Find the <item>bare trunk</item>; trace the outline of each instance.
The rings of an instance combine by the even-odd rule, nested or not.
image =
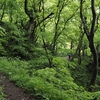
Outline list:
[[[82,41],[84,36],[84,32],[83,34],[82,32],[79,38],[79,43],[75,52],[71,60],[72,62],[78,53],[78,57],[79,56],[81,55],[79,54],[81,50],[82,46]]]
[[[81,65],[81,50],[79,48],[78,53],[78,64]]]
[[[91,92],[92,92],[95,85],[97,74],[98,62],[98,58],[97,51],[94,45],[94,41],[93,38],[94,40],[94,35],[96,27],[96,20],[98,23],[98,18],[96,18],[95,4],[94,3],[95,0],[91,0],[91,5],[92,17],[91,15],[92,21],[90,29],[89,30],[87,22],[86,18],[87,20],[86,16],[83,15],[83,4],[85,1],[84,0],[80,0],[80,17],[83,24],[84,30],[84,31],[86,34],[87,38],[89,42],[89,47],[93,56],[93,62],[94,64],[92,68],[93,72],[92,71],[92,76],[90,82],[88,91],[89,90]]]
[[[95,85],[97,73],[98,63],[98,58],[97,51],[94,45],[93,40],[92,38],[89,42],[89,46],[92,54],[93,56],[93,62],[94,62],[93,66],[92,70],[93,69],[92,77],[90,81],[89,88],[88,90],[91,92],[93,91],[93,86]]]

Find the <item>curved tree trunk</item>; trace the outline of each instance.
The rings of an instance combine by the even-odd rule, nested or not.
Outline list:
[[[95,85],[97,73],[98,63],[98,58],[97,51],[94,45],[93,38],[89,40],[89,45],[91,52],[93,56],[93,63],[94,61],[93,66],[92,70],[93,69],[92,77],[90,81],[89,88],[88,90],[91,92],[93,91],[93,86]]]
[[[80,17],[84,28],[83,28],[89,42],[89,47],[93,56],[93,60],[94,64],[92,68],[93,70],[92,77],[90,81],[89,88],[88,90],[91,92],[93,91],[93,86],[95,86],[96,79],[97,75],[98,62],[98,58],[97,51],[94,45],[94,35],[96,28],[96,20],[98,23],[98,19],[96,17],[95,5],[94,2],[96,0],[91,0],[91,7],[92,17],[91,15],[92,21],[91,26],[89,30],[87,22],[87,17],[83,15],[83,4],[85,1],[84,0],[80,0]]]

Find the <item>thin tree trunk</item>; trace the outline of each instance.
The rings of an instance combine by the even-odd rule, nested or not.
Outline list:
[[[79,38],[79,43],[75,52],[71,60],[72,62],[78,53],[79,55],[79,52],[77,51],[81,50],[83,37],[84,37],[84,33],[81,33],[81,36]]]

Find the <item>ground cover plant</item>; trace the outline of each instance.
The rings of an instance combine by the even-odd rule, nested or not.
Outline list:
[[[5,97],[6,96],[3,92],[3,87],[0,87],[0,99],[2,100],[6,100]]]
[[[32,94],[34,94],[40,96],[41,96],[42,99],[47,100],[67,100],[74,100],[72,99],[78,100],[76,99],[84,100],[84,99],[88,100],[96,98],[100,99],[100,91],[91,93],[86,91],[85,90],[82,86],[78,86],[74,81],[68,69],[69,68],[67,68],[63,66],[64,62],[62,62],[62,64],[58,64],[59,62],[55,62],[55,61],[59,59],[61,60],[61,58],[54,58],[55,67],[51,68],[47,67],[47,68],[35,70],[34,68],[32,75],[30,76],[28,73],[29,68],[28,70],[29,63],[24,61],[20,61],[19,59],[8,59],[4,57],[0,59],[1,66],[0,71],[1,72],[2,72],[9,76],[9,79],[15,83],[16,85],[25,89]],[[56,65],[57,63],[58,65]]]

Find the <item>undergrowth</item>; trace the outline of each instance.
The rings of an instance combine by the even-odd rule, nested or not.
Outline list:
[[[95,97],[99,99],[98,100],[100,99],[100,92],[92,92],[92,93],[85,91],[85,89],[81,86],[79,86],[75,83],[73,78],[72,78],[69,70],[68,67],[65,67],[64,64],[63,60],[60,58],[54,58],[53,60],[53,64],[52,68],[46,67],[47,68],[37,69],[31,66],[34,66],[29,64],[31,63],[24,61],[20,60],[16,58],[17,59],[12,59],[10,58],[8,59],[4,57],[1,58],[0,59],[0,72],[2,72],[8,75],[10,80],[14,82],[15,82],[16,85],[23,88],[27,91],[31,93],[31,94],[36,96],[40,96],[44,99],[41,100],[93,100]],[[32,70],[30,76],[30,70]],[[33,68],[34,69],[29,69],[29,68]]]
[[[0,100],[6,100],[5,97],[6,96],[3,92],[3,88],[1,86],[0,88]]]

